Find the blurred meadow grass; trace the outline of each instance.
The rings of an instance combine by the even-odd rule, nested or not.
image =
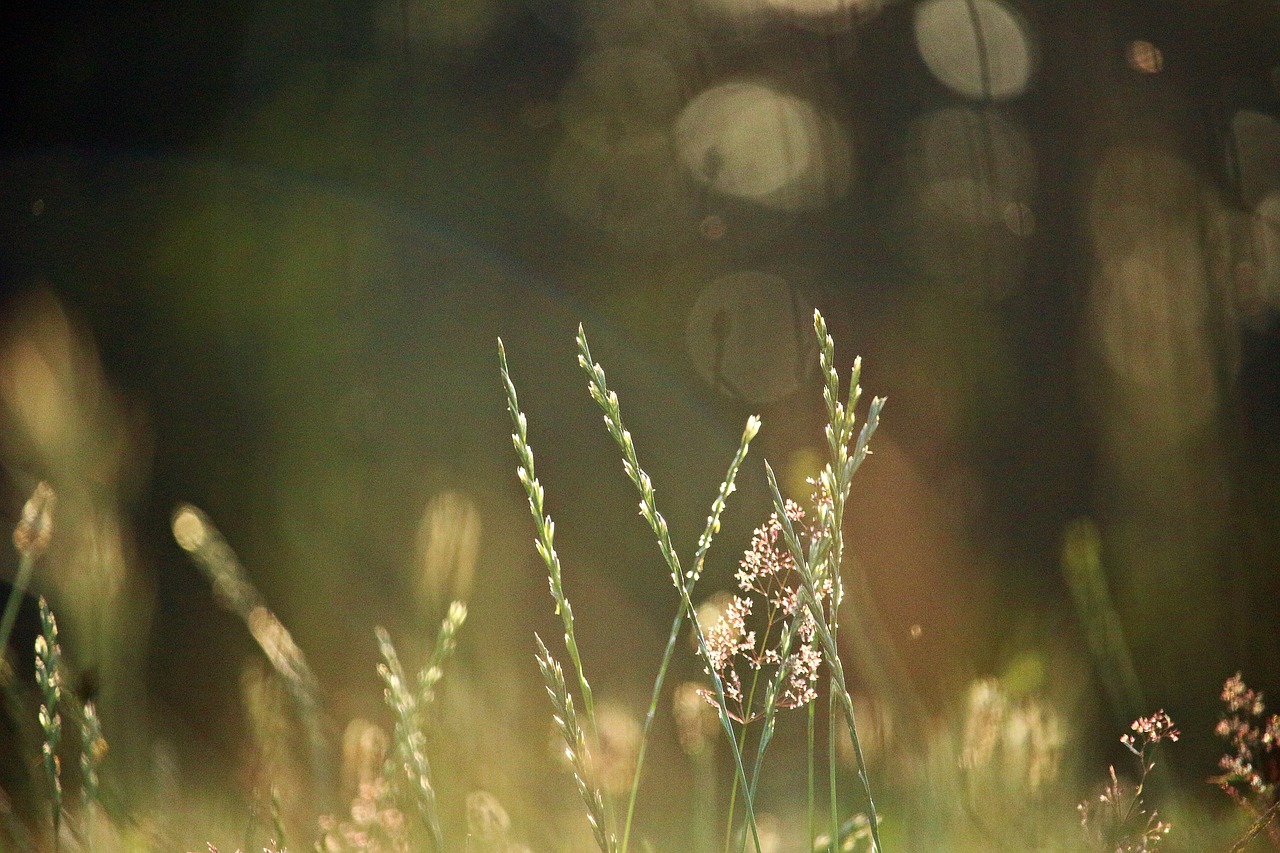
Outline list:
[[[415,611],[440,617],[433,632],[368,626],[369,646],[381,658],[365,683],[387,706],[369,718],[337,706],[303,650],[210,516],[184,503],[171,516],[172,535],[208,581],[216,601],[254,643],[237,690],[249,731],[231,779],[181,761],[157,734],[166,724],[129,704],[137,686],[121,685],[139,651],[118,621],[144,609],[121,542],[117,498],[99,484],[120,467],[119,425],[110,406],[75,412],[71,397],[26,401],[50,458],[78,458],[35,487],[13,534],[19,562],[0,620],[7,761],[0,791],[0,840],[5,850],[524,851],[919,851],[1236,851],[1280,848],[1280,720],[1238,673],[1224,683],[1218,736],[1226,740],[1222,762],[1200,775],[1228,795],[1209,800],[1166,771],[1177,730],[1164,710],[1149,715],[1124,625],[1110,596],[1099,531],[1084,519],[1067,529],[1061,559],[1092,662],[1114,711],[1133,724],[1119,740],[1133,760],[1108,768],[1087,747],[1083,725],[1106,725],[1081,713],[1070,661],[1055,673],[1036,657],[1019,658],[939,704],[923,698],[894,654],[846,547],[845,511],[857,468],[868,458],[884,400],[876,397],[859,419],[861,361],[842,380],[824,319],[814,312],[827,452],[799,499],[787,497],[768,462],[764,465],[773,512],[744,543],[718,546],[742,553],[733,594],[698,586],[761,420],[750,416],[693,549],[682,559],[620,405],[579,326],[578,361],[658,549],[674,610],[660,658],[636,661],[625,691],[592,689],[598,642],[625,644],[627,624],[599,628],[591,608],[574,611],[575,566],[561,564],[548,505],[555,504],[535,472],[530,430],[501,341],[499,360],[518,464],[551,594],[555,641],[536,633],[516,670],[539,673],[551,707],[530,690],[519,700],[542,724],[543,742],[530,744],[524,716],[482,705],[504,694],[481,682],[473,650],[487,641],[470,621],[467,599],[485,573],[477,558],[480,521],[464,497],[446,493],[428,505],[417,543],[430,576],[413,593]],[[69,350],[69,375],[97,383],[86,356]],[[27,591],[54,590],[57,614],[41,596],[33,625]],[[75,639],[64,650],[57,619],[65,614]]]

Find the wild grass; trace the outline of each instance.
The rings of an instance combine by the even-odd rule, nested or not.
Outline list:
[[[913,746],[934,753],[936,786],[905,790],[889,769],[883,738],[876,737],[877,765],[865,747],[861,704],[841,655],[841,622],[863,615],[845,599],[846,513],[857,470],[869,457],[885,400],[875,397],[859,416],[861,361],[842,378],[826,323],[815,311],[827,455],[806,496],[785,496],[773,466],[763,463],[772,512],[756,529],[738,564],[736,592],[707,595],[698,587],[762,420],[748,417],[696,540],[682,558],[616,394],[579,327],[577,363],[618,454],[671,589],[670,623],[629,760],[609,764],[611,712],[592,690],[544,487],[536,472],[529,426],[501,340],[497,350],[518,470],[562,639],[554,647],[533,634],[534,662],[551,703],[549,714],[591,844],[602,853],[657,849],[639,818],[662,709],[672,708],[679,745],[693,775],[690,840],[696,853],[934,850],[1094,850],[1119,853],[1162,850],[1178,832],[1177,819],[1156,811],[1148,785],[1160,743],[1180,735],[1164,711],[1138,718],[1121,741],[1137,761],[1137,782],[1110,768],[1100,793],[1079,803],[1076,833],[1062,839],[998,834],[987,821],[988,812],[1012,821],[1030,801],[1050,827],[1070,812],[1036,793],[1055,773],[1062,738],[1053,714],[1028,699],[1015,700],[993,679],[973,682],[962,732]],[[307,658],[207,514],[185,503],[172,516],[172,534],[210,582],[217,599],[253,638],[292,713],[261,704],[281,719],[258,737],[265,744],[291,725],[301,730],[302,766],[314,808],[324,812],[301,832],[287,827],[286,813],[299,792],[272,778],[267,835],[261,839],[254,813],[242,847],[269,851],[530,853],[519,839],[536,833],[513,822],[500,800],[485,790],[455,791],[456,779],[440,773],[440,707],[459,644],[483,640],[464,634],[469,609],[463,600],[451,603],[419,670],[408,670],[387,629],[373,629],[391,735],[372,723],[352,720],[342,743],[344,789],[340,789],[322,691]],[[111,758],[95,702],[65,689],[68,673],[53,612],[41,598],[32,691],[13,676],[9,644],[23,599],[53,536],[54,492],[42,483],[24,509],[15,534],[19,570],[0,619],[6,709],[31,718],[16,721],[41,807],[34,816],[19,815],[12,806],[18,791],[0,791],[0,849],[26,851],[166,849],[146,817],[129,814],[111,794]],[[1266,715],[1262,696],[1236,674],[1222,688],[1224,711],[1217,731],[1229,749],[1213,778],[1243,815],[1224,849],[1237,853],[1280,844],[1280,715]],[[1103,573],[1096,529],[1081,523],[1068,531],[1063,563],[1096,666],[1112,673],[1113,704],[1128,709],[1142,701],[1134,664]],[[783,783],[803,793],[803,814],[787,825],[775,820],[767,791]],[[701,680],[667,684],[688,637]],[[912,819],[932,823],[932,835],[905,831]],[[546,850],[574,850],[572,839],[552,839]],[[985,771],[1004,775],[1005,783],[981,782]],[[328,807],[338,795],[349,796],[349,808]],[[778,754],[781,742],[804,755]],[[267,768],[284,776],[283,758]]]

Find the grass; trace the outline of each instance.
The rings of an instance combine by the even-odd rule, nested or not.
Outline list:
[[[543,486],[537,475],[528,424],[501,340],[497,349],[517,463],[561,636],[555,645],[533,635],[534,662],[550,701],[549,714],[591,844],[602,853],[656,849],[638,815],[664,708],[672,708],[679,742],[694,780],[689,833],[695,853],[760,851],[1043,850],[1154,851],[1177,839],[1178,818],[1158,816],[1148,786],[1160,742],[1179,738],[1167,714],[1139,717],[1121,741],[1137,761],[1138,780],[1131,784],[1112,765],[1099,794],[1081,800],[1075,827],[1060,795],[1043,793],[1056,776],[1064,741],[1052,710],[1008,694],[998,680],[975,681],[959,728],[913,746],[936,756],[931,778],[903,785],[878,737],[873,756],[864,741],[863,710],[841,655],[841,618],[858,620],[844,587],[846,512],[856,472],[868,458],[885,400],[874,398],[860,417],[860,360],[845,380],[836,368],[835,344],[815,311],[827,457],[801,499],[785,496],[772,466],[763,464],[773,509],[741,556],[734,594],[704,595],[699,584],[762,421],[748,417],[694,546],[681,557],[615,393],[579,327],[578,364],[619,456],[671,588],[670,626],[635,734],[623,735],[593,691]],[[267,820],[251,815],[243,849],[347,851],[529,851],[518,839],[536,834],[514,822],[498,798],[481,789],[458,798],[435,758],[443,738],[438,713],[460,643],[483,641],[465,634],[467,603],[451,604],[421,668],[411,675],[386,628],[373,630],[391,731],[353,720],[343,744],[342,778],[354,780],[350,808],[326,812],[302,834],[286,827],[285,769],[274,763]],[[41,807],[28,815],[14,809],[20,790],[0,791],[0,838],[6,851],[159,849],[155,835],[110,792],[110,756],[95,703],[64,689],[65,667],[54,615],[42,598],[33,688],[14,676],[8,645],[23,598],[53,536],[54,491],[42,483],[24,510],[16,533],[19,569],[0,621],[6,654],[3,683],[10,714],[31,712],[20,747],[40,770],[28,780]],[[252,636],[289,708],[262,702],[261,750],[294,728],[313,805],[329,803],[338,791],[334,739],[325,722],[323,691],[305,656],[211,520],[196,507],[181,505],[172,516],[173,536],[205,574],[220,603]],[[1263,699],[1236,674],[1223,685],[1221,735],[1229,748],[1213,781],[1238,809],[1212,837],[1231,852],[1280,846],[1280,715],[1266,715]],[[1083,523],[1068,531],[1063,563],[1097,667],[1110,672],[1114,703],[1129,709],[1141,701],[1135,665],[1108,593],[1095,530]],[[684,638],[690,638],[701,679],[669,685]],[[801,813],[788,823],[777,820],[777,791],[803,790]],[[1041,830],[1003,836],[994,821],[1014,826],[1027,810]],[[64,796],[64,757],[76,755],[72,784],[78,796]],[[547,850],[573,850],[572,840],[553,841]]]

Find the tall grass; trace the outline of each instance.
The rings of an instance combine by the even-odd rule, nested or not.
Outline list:
[[[880,810],[840,644],[840,614],[858,621],[864,614],[844,602],[845,516],[855,474],[868,457],[885,400],[875,397],[859,418],[861,361],[842,379],[824,319],[815,311],[827,455],[808,496],[785,496],[772,465],[762,464],[773,510],[739,560],[736,594],[707,597],[698,586],[762,420],[748,417],[696,541],[682,559],[618,399],[580,326],[577,335],[577,362],[614,443],[672,591],[670,628],[651,683],[629,778],[624,786],[603,779],[608,708],[597,704],[587,672],[551,519],[505,348],[498,342],[499,365],[522,485],[562,636],[555,650],[534,633],[536,667],[551,702],[551,718],[595,847],[603,853],[654,849],[636,819],[660,707],[674,707],[680,743],[696,774],[694,839],[699,853],[767,851],[776,830],[763,811],[763,783],[800,766],[773,753],[782,725],[794,724],[806,755],[795,788],[804,792],[805,811],[789,850],[884,853]],[[528,852],[502,803],[482,789],[454,797],[455,779],[438,773],[436,713],[468,611],[465,601],[452,602],[417,673],[407,670],[388,630],[374,629],[384,698],[392,719],[390,736],[364,720],[356,727],[355,788],[349,817],[323,813],[312,832],[287,837],[280,790],[271,782],[271,835],[262,848],[276,853],[313,847],[322,853]],[[9,792],[0,790],[0,849],[26,851],[165,849],[139,819],[114,805],[108,748],[95,704],[65,688],[69,673],[53,611],[41,597],[31,689],[0,669],[7,710],[32,718],[17,726],[39,794],[40,813],[30,825],[14,813]],[[203,512],[185,503],[174,512],[171,533],[205,575],[221,604],[241,620],[297,711],[287,724],[302,728],[305,771],[316,808],[324,810],[337,792],[329,724],[320,685],[303,652],[254,586],[230,545]],[[1171,719],[1162,711],[1137,719],[1122,742],[1137,759],[1139,779],[1130,784],[1112,767],[1100,794],[1080,804],[1081,834],[1055,842],[987,836],[978,848],[938,835],[929,850],[1093,849],[1107,853],[1155,852],[1176,835],[1176,819],[1158,815],[1147,787],[1159,742],[1178,740]],[[1224,712],[1217,731],[1229,744],[1214,782],[1241,808],[1226,850],[1243,853],[1267,841],[1280,850],[1280,715],[1266,715],[1262,697],[1236,674],[1223,685]],[[1063,562],[1095,663],[1118,678],[1115,702],[1126,709],[1141,699],[1136,671],[1102,573],[1097,532],[1082,522],[1069,529]],[[19,609],[53,534],[54,492],[42,483],[24,509],[13,538],[19,555],[15,585],[0,617],[5,667]],[[963,751],[942,749],[944,765],[972,770],[998,754],[996,726],[1038,719],[1028,702],[1021,717],[994,679],[977,681]],[[691,636],[704,679],[671,687],[667,683],[682,638]],[[938,791],[924,789],[898,796],[890,827],[912,798],[939,816]],[[731,784],[716,785],[714,747],[727,749]],[[1016,785],[980,791],[998,811],[1004,797],[1029,795]],[[855,786],[844,785],[840,742],[847,742]],[[449,809],[465,799],[465,822]],[[719,810],[723,832],[709,821]],[[944,832],[957,826],[937,816]]]
[[[755,755],[749,762],[744,752],[755,682],[745,708],[731,709],[731,695],[740,706],[740,684],[726,683],[723,662],[738,650],[745,629],[740,625],[727,626],[711,639],[699,621],[692,596],[739,471],[762,424],[755,415],[748,419],[687,569],[683,568],[665,519],[658,508],[654,484],[640,463],[633,436],[624,425],[618,395],[609,389],[605,370],[592,356],[585,331],[578,327],[578,364],[586,376],[588,391],[602,412],[606,428],[621,452],[623,473],[638,491],[640,513],[652,532],[678,599],[666,647],[655,677],[619,842],[615,846],[610,810],[590,779],[587,761],[574,766],[601,852],[628,851],[645,753],[676,640],[687,618],[712,686],[707,695],[713,700],[732,757],[735,782],[726,832],[726,848],[734,832],[734,799],[741,792],[744,814],[740,848],[750,839],[757,850],[762,849],[755,805],[766,752],[775,732],[780,701],[802,660],[791,653],[798,631],[819,639],[830,682],[828,777],[831,796],[829,845],[839,850],[841,823],[836,792],[835,726],[838,718],[845,725],[854,746],[874,851],[882,851],[874,800],[855,721],[854,710],[836,645],[838,609],[842,599],[843,516],[854,473],[867,455],[884,400],[874,399],[860,431],[856,429],[860,362],[856,362],[845,400],[840,397],[840,378],[834,364],[834,345],[821,314],[815,311],[814,328],[819,344],[829,425],[825,431],[830,457],[819,478],[818,518],[807,548],[800,542],[771,468],[767,467],[776,517],[781,521],[798,579],[773,658],[778,664],[765,688]],[[587,728],[594,731],[593,699],[573,630],[573,612],[563,588],[563,570],[553,542],[554,524],[545,511],[545,492],[534,472],[534,455],[528,439],[528,421],[520,406],[503,345],[499,340],[500,368],[514,429],[512,437],[519,464],[518,476],[525,489],[537,532],[536,548],[546,564],[555,607],[564,625],[565,645],[577,675]],[[573,708],[554,658],[540,642],[539,661],[557,710],[557,719],[571,754],[578,755],[584,744],[580,732],[564,724],[564,712]],[[810,825],[815,805],[810,797]]]

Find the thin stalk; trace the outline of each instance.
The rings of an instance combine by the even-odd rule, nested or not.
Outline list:
[[[1268,809],[1261,813],[1242,836],[1233,844],[1228,853],[1240,853],[1245,850],[1249,843],[1267,828],[1270,823],[1280,815],[1280,800],[1276,800]]]
[[[855,716],[842,665],[832,636],[823,618],[820,602],[809,567],[802,560],[803,555],[799,541],[789,519],[782,513],[781,518],[784,533],[800,568],[801,585],[798,591],[803,605],[813,616],[816,627],[816,633],[823,647],[834,684],[833,689],[849,730],[856,759],[858,776],[868,803],[868,817],[875,853],[884,853],[878,835],[878,821],[864,756],[856,729]],[[781,509],[783,502],[772,467],[766,466],[769,485],[774,497],[775,506]]]
[[[690,620],[700,652],[705,660],[709,658],[706,639],[696,617],[696,611],[690,596],[687,581],[697,579],[698,563],[686,578],[682,571],[679,559],[672,544],[667,523],[657,508],[653,484],[648,474],[640,467],[631,435],[622,423],[618,396],[608,389],[605,373],[602,367],[592,360],[584,330],[578,326],[579,365],[589,377],[588,389],[592,397],[602,409],[608,430],[622,451],[624,472],[641,493],[640,511],[654,533],[661,553],[671,573],[671,578],[681,597],[684,612]],[[734,760],[737,781],[743,788],[749,828],[758,850],[760,846],[754,811],[754,799],[735,737],[722,681],[712,668],[710,673],[717,700],[718,717],[729,741]],[[748,418],[747,429],[753,436],[759,429],[759,418]]]
[[[629,794],[622,838],[621,851],[626,853],[651,729],[656,716],[657,709],[666,675],[685,617],[685,609],[681,603],[673,620],[644,721],[631,788]],[[722,482],[712,507],[694,559],[694,568],[684,584],[687,597],[691,598],[693,589],[700,575],[705,562],[705,557],[720,526],[720,519],[729,495],[735,490],[736,475],[747,455],[750,443],[759,428],[759,421],[748,420],[735,455]]]
[[[738,744],[740,750],[746,750],[747,731],[746,727],[751,717],[751,710],[754,706],[754,698],[759,687],[760,669],[756,668],[753,672],[744,708],[745,716],[740,728]],[[731,793],[726,824],[724,851],[728,853],[732,839],[733,818],[735,813],[737,788]],[[751,790],[754,796],[759,769],[761,764],[764,750],[760,748],[753,766]],[[773,615],[771,611],[770,618],[760,643],[762,648],[767,648],[773,625]],[[766,704],[765,716],[767,717],[773,707],[771,699]],[[790,640],[786,640],[786,646],[781,648],[789,649]],[[767,687],[766,696],[777,695],[769,693]],[[775,676],[780,682],[780,678],[775,671]],[[776,691],[776,685],[769,686]],[[745,837],[742,842],[745,846]]]
[[[828,777],[830,813],[831,853],[838,853],[840,823],[837,790],[835,745],[837,724],[836,707],[836,701],[833,690],[829,690],[828,697]]]
[[[551,593],[554,599],[556,613],[561,617],[566,647],[578,681],[585,716],[592,734],[596,732],[593,694],[583,669],[575,632],[571,606],[562,586],[562,570],[560,561],[554,547],[554,523],[545,511],[545,492],[535,473],[533,452],[528,440],[527,418],[520,409],[515,387],[510,377],[503,343],[499,338],[498,343],[501,375],[506,389],[508,409],[515,429],[512,438],[519,462],[518,476],[526,492],[537,531],[536,549],[548,568]]]
[[[812,851],[815,846],[816,833],[815,814],[816,803],[815,792],[815,752],[814,748],[815,730],[815,719],[816,713],[814,703],[810,702],[807,711],[807,785],[808,845],[806,849]]]
[[[18,570],[0,621],[0,654],[7,650],[9,639],[15,624],[22,600],[29,585],[33,572],[35,561],[34,555],[28,551],[20,554]]]

